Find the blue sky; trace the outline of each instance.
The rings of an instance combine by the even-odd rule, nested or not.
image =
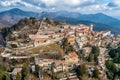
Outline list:
[[[14,8],[19,8],[23,10],[34,11],[34,12],[49,11],[55,11],[64,10],[72,12],[77,12],[89,14],[94,13],[102,13],[115,17],[120,19],[120,0],[0,0],[0,11],[2,11]]]

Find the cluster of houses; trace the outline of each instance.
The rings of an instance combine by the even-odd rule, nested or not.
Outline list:
[[[111,45],[114,46],[120,45],[120,35],[115,35],[117,36],[112,37]]]
[[[64,26],[64,31],[66,36],[65,36],[68,40],[69,43],[74,45],[75,41],[78,43],[79,47],[80,48],[81,48],[88,43],[92,45],[95,44],[93,45],[97,45],[101,46],[102,45],[104,41],[103,42],[103,38],[107,36],[111,36],[111,34],[112,36],[111,31],[107,30],[99,32],[93,31],[93,25],[89,26],[83,25],[85,24],[79,24],[81,25],[73,26],[68,25]]]
[[[63,72],[68,71],[74,68],[73,67],[73,66],[79,64],[79,57],[74,51],[73,53],[69,53],[69,54],[64,56],[63,58],[59,60],[47,59],[42,59],[38,57],[40,56],[35,57],[35,64],[40,66],[42,69],[40,69],[40,73],[44,73],[41,71],[45,70],[49,71],[47,72],[52,71],[57,74],[58,72],[58,74],[61,73],[63,74]],[[44,74],[40,74],[41,76]],[[69,74],[74,74],[72,73],[71,73]]]
[[[69,66],[79,63],[79,59],[78,55],[74,52],[75,53],[71,53],[67,55],[66,55],[60,60],[46,59],[42,59],[38,57],[40,56],[35,57],[35,64],[40,66],[43,67],[43,66],[49,68],[50,69],[53,62],[57,67],[55,68],[55,72],[58,70],[59,72],[59,69],[56,68],[60,66],[62,65],[63,69],[68,69]]]
[[[105,43],[102,39],[107,36],[111,36],[111,34],[112,36],[111,31],[107,30],[99,32],[93,31],[93,25],[87,26],[83,24],[80,24],[75,26],[73,25],[62,25],[61,27],[57,28],[53,28],[45,26],[45,27],[47,27],[42,30],[38,30],[37,34],[31,34],[30,33],[29,38],[34,41],[34,45],[36,46],[42,43],[44,43],[52,41],[59,38],[63,39],[64,37],[67,38],[68,42],[72,45],[74,45],[76,41],[78,43],[79,47],[80,48],[81,48],[88,43],[92,45],[95,44],[93,45],[98,45],[100,46],[104,44]],[[42,27],[39,27],[41,28],[45,25],[44,23]]]
[[[36,46],[40,46],[42,44],[47,44],[49,43],[62,41],[65,38],[67,38],[68,43],[71,45],[73,45],[76,50],[77,51],[82,50],[83,55],[84,53],[84,57],[90,56],[89,55],[92,49],[90,45],[95,45],[100,46],[98,47],[104,46],[112,42],[112,46],[113,45],[120,43],[119,38],[120,40],[120,36],[115,36],[111,34],[111,31],[107,30],[99,32],[93,31],[93,25],[87,26],[83,24],[76,25],[62,25],[62,26],[57,28],[55,27],[45,26],[47,25],[43,23],[40,27],[40,28],[36,34],[29,34],[29,38],[31,39],[31,43],[33,43],[31,47],[34,48]],[[42,68],[39,72],[42,73],[43,69],[52,70],[56,73],[58,72],[65,71],[66,71],[73,68],[74,65],[79,65],[80,62],[79,57],[77,54],[78,53],[72,52],[74,53],[69,53],[69,54],[64,56],[63,58],[59,60],[47,59],[42,58],[38,56],[35,57],[35,64],[31,65],[31,68],[34,73],[35,69],[35,65],[40,65],[38,66]],[[106,77],[105,73],[105,56],[104,54],[106,50],[102,48],[101,47],[100,55],[98,57],[98,67],[100,74],[101,77]],[[17,67],[13,69],[14,70],[10,73],[13,77],[13,80],[16,80],[16,77],[17,73],[20,73],[22,69],[21,67]],[[9,44],[14,44],[18,46],[21,45],[22,47],[22,43],[19,44],[17,41],[8,41],[7,44],[9,47]],[[2,56],[4,57],[11,56],[9,55],[13,52],[8,50],[6,51],[8,51],[6,55]],[[88,71],[91,75],[91,72],[89,72],[93,70],[93,68],[88,69]],[[23,43],[24,46],[29,46],[29,43],[28,45]],[[16,52],[17,54],[17,49]],[[41,73],[40,75],[42,75]]]
[[[39,76],[42,76],[43,79],[43,74],[42,74],[44,70],[47,70],[49,73],[49,71],[53,71],[54,73],[65,72],[63,71],[68,71],[68,70],[73,68],[73,66],[79,63],[79,59],[78,55],[74,52],[72,53],[71,53],[67,55],[66,55],[60,60],[47,59],[39,58],[39,56],[36,56],[35,58],[35,62],[32,64],[31,62],[30,67],[31,71],[34,72],[36,67],[34,66],[37,65],[40,67],[39,73]],[[12,79],[15,80],[16,80],[16,77],[18,73],[21,73],[22,69],[22,67],[20,66],[18,67],[14,67],[12,71],[8,73],[12,76]]]
[[[107,78],[105,71],[106,69],[105,64],[106,58],[105,60],[106,48],[100,48],[100,53],[98,57],[98,67],[97,67],[99,71],[100,75],[101,78],[105,80],[106,80],[106,76]]]

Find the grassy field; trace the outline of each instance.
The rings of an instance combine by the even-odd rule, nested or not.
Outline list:
[[[62,56],[66,55],[65,54],[63,49],[57,44],[51,44],[49,45],[40,47],[36,47],[28,51],[34,54],[38,53],[42,53],[40,52],[45,53],[48,52],[46,53],[51,52],[49,53],[53,52],[56,52],[60,54]]]

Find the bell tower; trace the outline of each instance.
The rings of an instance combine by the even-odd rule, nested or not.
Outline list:
[[[91,24],[90,27],[90,31],[93,31],[93,26],[95,25]]]

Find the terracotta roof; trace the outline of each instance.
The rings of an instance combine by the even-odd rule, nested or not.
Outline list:
[[[49,39],[50,38],[36,38],[35,41],[38,41],[43,42]]]
[[[77,57],[79,56],[75,53],[72,53],[71,55],[72,59],[73,57]]]
[[[103,32],[105,33],[111,31],[109,30],[104,30]]]
[[[66,37],[69,39],[70,38],[75,38],[75,36],[70,35]]]
[[[80,29],[82,30],[77,30],[78,33],[83,33],[84,31],[84,29]]]
[[[64,61],[56,61],[55,63],[58,65],[64,64]]]

